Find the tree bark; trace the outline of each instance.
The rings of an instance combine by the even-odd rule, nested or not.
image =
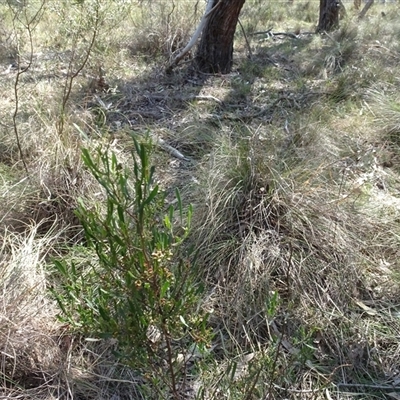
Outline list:
[[[213,7],[220,3],[208,20],[206,25],[203,30],[201,40],[197,50],[195,62],[200,71],[207,73],[230,73],[233,61],[233,45],[234,35],[239,15],[245,0],[208,0],[213,2]]]
[[[317,32],[322,32],[326,31],[327,32],[331,31],[339,26],[339,21],[340,1],[336,0],[320,0],[320,10],[319,21],[317,29]]]

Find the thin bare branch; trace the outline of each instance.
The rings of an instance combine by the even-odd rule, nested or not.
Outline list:
[[[57,126],[58,133],[61,135],[63,131],[64,125],[64,121],[66,105],[70,97],[72,87],[74,80],[81,72],[86,65],[92,52],[97,36],[98,32],[99,16],[99,3],[96,8],[95,21],[93,32],[89,46],[87,50],[84,58],[81,64],[74,73],[72,73],[73,63],[75,55],[75,48],[72,53],[72,54],[68,68],[68,73],[66,78],[66,82],[64,88],[60,116]]]
[[[375,0],[368,0],[364,7],[360,13],[358,17],[359,20],[363,19],[366,14],[372,5],[373,5],[374,1]]]
[[[238,21],[238,22],[240,26],[246,42],[246,45],[248,49],[248,55],[251,60],[252,57],[252,52],[250,44],[247,37],[246,33],[242,24],[239,18]]]

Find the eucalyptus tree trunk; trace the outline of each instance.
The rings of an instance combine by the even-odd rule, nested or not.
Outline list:
[[[317,32],[322,32],[326,31],[327,32],[331,31],[339,26],[339,18],[340,4],[341,4],[339,0],[320,0],[320,8],[319,21],[317,29]]]
[[[239,15],[245,0],[208,0],[212,2],[212,6],[216,7],[206,24],[203,30],[200,43],[196,52],[195,62],[200,71],[208,73],[230,73],[233,61],[233,47],[234,35],[238,21]]]

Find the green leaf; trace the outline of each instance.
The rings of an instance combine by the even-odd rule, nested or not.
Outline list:
[[[233,361],[229,364],[226,372],[229,377],[230,381],[233,382],[234,380],[235,375],[237,367],[237,362]]]
[[[117,204],[117,210],[119,221],[123,224],[125,224],[125,211],[123,207],[119,204]]]
[[[187,217],[187,228],[189,231],[191,224],[192,216],[193,212],[193,208],[192,204],[189,204],[188,208]]]
[[[165,215],[164,219],[164,223],[165,227],[169,230],[171,230],[172,226],[170,217],[167,215]]]
[[[64,263],[57,260],[53,260],[53,262],[55,266],[60,273],[65,276],[67,276],[67,271],[65,267]]]
[[[155,186],[143,203],[143,207],[151,203],[157,195],[158,193],[158,186]]]
[[[114,235],[113,238],[113,239],[117,244],[123,248],[124,248],[126,244],[124,242],[118,235]]]
[[[183,219],[183,211],[182,202],[179,190],[177,187],[175,190],[175,195],[177,200],[179,213],[180,215],[181,223]]]
[[[118,163],[115,153],[112,153],[111,156],[111,169],[113,172],[117,170],[118,166]]]
[[[160,298],[165,298],[168,291],[170,287],[170,283],[169,281],[165,281],[162,285],[161,287],[160,294]]]
[[[69,313],[68,313],[64,305],[64,303],[66,303],[65,299],[58,294],[59,293],[56,293],[54,289],[50,289],[51,292],[54,296],[58,305],[62,312],[65,316],[69,316],[71,314]]]
[[[148,183],[149,185],[153,183],[153,177],[155,172],[155,168],[153,165],[150,169],[148,177]]]

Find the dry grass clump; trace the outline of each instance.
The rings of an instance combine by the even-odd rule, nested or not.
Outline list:
[[[173,53],[185,47],[202,15],[204,10],[202,4],[198,3],[194,5],[189,1],[182,1],[174,3],[160,2],[152,2],[144,1],[132,11],[132,23],[135,29],[132,31],[130,39],[131,40],[130,47],[133,54],[138,55],[142,54],[146,55],[155,56],[160,54],[164,56],[171,57]]]
[[[91,196],[95,188],[92,180],[83,167],[80,154],[80,147],[82,143],[75,134],[59,136],[55,129],[43,130],[39,133],[34,131],[29,137],[31,142],[28,147],[34,148],[34,153],[26,156],[25,162],[28,170],[28,176],[23,177],[19,174],[11,173],[12,169],[8,168],[8,173],[5,177],[4,186],[7,191],[4,195],[4,201],[0,207],[3,217],[1,221],[3,225],[14,231],[21,232],[29,229],[32,222],[37,224],[37,231],[45,235],[50,229],[56,229],[63,233],[64,238],[75,242],[81,240],[81,230],[79,222],[74,213],[78,196]]]
[[[400,133],[400,98],[397,93],[396,84],[386,90],[371,90],[369,91],[367,100],[375,117],[376,122],[381,132],[392,137],[394,140]]]
[[[339,180],[335,189],[330,185],[330,191],[326,190],[325,174],[339,174],[333,170],[339,167],[324,164],[321,159],[315,173],[305,174],[304,162],[297,159],[300,165],[293,169],[293,162],[271,149],[268,142],[254,137],[235,146],[232,142],[223,144],[214,154],[206,167],[210,172],[204,171],[202,195],[194,198],[205,198],[205,202],[197,205],[197,212],[203,216],[197,233],[201,252],[201,262],[209,279],[229,289],[239,303],[247,308],[254,302],[242,299],[245,294],[257,294],[256,286],[260,285],[261,293],[267,298],[261,299],[256,309],[263,308],[270,292],[280,288],[279,293],[286,295],[299,306],[300,300],[297,296],[306,291],[307,281],[315,288],[314,280],[323,270],[321,285],[332,276],[333,282],[328,283],[341,304],[346,303],[349,292],[343,289],[337,268],[348,267],[347,276],[355,276],[353,254],[357,247],[357,233],[350,230],[354,223],[353,217],[343,210],[336,207],[336,201],[341,197]],[[255,317],[250,313],[244,320]],[[338,294],[342,292],[347,294],[342,298]],[[236,313],[239,307],[233,307]]]
[[[360,61],[362,57],[360,53],[362,49],[360,40],[358,37],[358,29],[356,25],[350,22],[343,24],[339,30],[333,33],[322,36],[315,36],[310,39],[310,45],[303,48],[298,52],[294,56],[303,70],[305,75],[313,76],[320,79],[331,79],[347,70],[351,70],[352,66]]]
[[[45,268],[45,258],[57,236],[51,233],[39,239],[36,237],[38,227],[34,226],[28,234],[18,235],[8,232],[2,233],[2,246],[0,250],[1,295],[0,320],[0,373],[4,391],[7,387],[14,391],[37,388],[46,390],[45,386],[57,381],[57,376],[62,364],[62,358],[55,334],[60,327],[54,319],[57,311],[53,303],[47,298],[47,280]]]
[[[397,93],[397,84],[392,84],[382,88],[374,88],[369,90],[364,97],[366,105],[374,116],[374,124],[376,131],[376,139],[379,144],[380,149],[378,154],[381,161],[381,165],[385,168],[390,168],[398,172],[398,162],[400,155],[400,143],[399,139],[400,129],[400,99]],[[396,184],[397,178],[394,174],[385,174],[387,175],[383,182],[387,181],[390,184]]]
[[[95,342],[85,341],[69,329],[69,325],[61,325],[56,318],[59,311],[49,294],[49,286],[57,280],[49,277],[49,268],[47,264],[48,254],[53,251],[62,232],[49,231],[46,235],[39,234],[40,226],[32,225],[30,231],[22,234],[16,234],[8,231],[2,232],[2,246],[0,250],[0,288],[1,292],[0,309],[0,395],[10,399],[16,398],[33,399],[77,398],[94,399],[109,399],[116,393],[128,399],[142,398],[140,392],[140,383],[133,372],[119,364],[113,354],[114,342]]]
[[[375,167],[373,163],[351,162],[352,151],[348,147],[350,143],[355,149],[360,143],[335,139],[336,132],[330,132],[313,122],[309,127],[322,130],[302,148],[281,152],[286,140],[272,142],[258,132],[240,140],[231,136],[223,138],[209,158],[204,162],[193,198],[203,198],[205,203],[197,203],[195,211],[200,216],[194,233],[199,252],[199,261],[211,289],[209,308],[214,310],[213,322],[220,335],[221,346],[227,354],[242,354],[248,351],[256,351],[258,361],[253,366],[265,363],[267,358],[276,358],[278,364],[269,365],[261,375],[273,374],[275,385],[306,390],[321,386],[319,379],[323,376],[326,384],[358,380],[363,373],[368,373],[380,382],[384,377],[383,371],[388,362],[363,356],[375,346],[368,320],[362,316],[363,306],[367,310],[390,298],[397,285],[389,284],[391,273],[389,269],[382,275],[382,261],[375,256],[386,248],[390,266],[394,260],[389,254],[394,249],[398,227],[388,224],[364,206],[378,200],[369,188],[374,179],[370,173]],[[383,343],[392,348],[395,344],[396,328],[387,335],[374,331]],[[310,373],[308,383],[301,377],[307,364],[321,369],[323,375]],[[382,325],[389,323],[390,316],[382,311]],[[386,356],[393,361],[397,359],[396,353],[387,352]],[[280,369],[285,379],[281,380],[276,369]],[[270,389],[279,397],[279,390]],[[365,146],[360,153],[369,152]]]
[[[368,19],[359,21],[353,15],[340,22],[340,28],[334,32],[311,37],[309,45],[304,47],[299,43],[299,50],[293,56],[296,60],[296,64],[300,66],[304,75],[327,81],[332,80],[340,76],[346,79],[346,86],[350,86],[353,90],[358,88],[369,87],[380,80],[390,80],[396,60],[396,49],[392,47],[398,42],[395,38],[397,30],[390,19],[382,18],[379,7],[371,10],[371,14]],[[389,7],[386,11],[391,15],[397,15],[398,9]]]

